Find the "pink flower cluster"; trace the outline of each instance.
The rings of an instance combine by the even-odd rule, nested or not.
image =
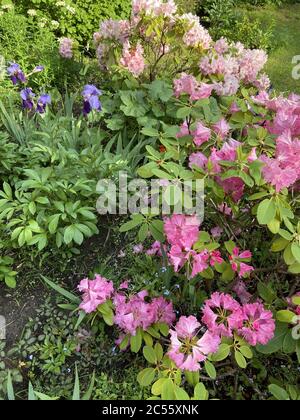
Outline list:
[[[115,40],[124,43],[128,39],[130,32],[130,22],[126,20],[117,20],[109,19],[100,23],[100,28],[99,32],[94,33],[94,43],[98,43],[103,40]]]
[[[193,245],[198,241],[200,224],[196,216],[179,215],[175,214],[171,217],[165,219],[164,229],[170,248],[168,255],[171,266],[172,264],[176,273],[187,263],[191,268],[191,272],[188,277],[194,278],[198,274],[204,271],[215,264],[221,264],[223,260],[219,251],[208,252],[206,249],[198,253],[192,249]]]
[[[170,326],[175,321],[175,315],[172,303],[167,301],[162,297],[153,299],[150,303],[144,299],[148,297],[148,291],[142,291],[137,294],[127,298],[125,294],[117,293],[114,298],[115,314],[114,322],[124,334],[128,334],[135,336],[138,328],[141,328],[146,331],[152,324],[160,322],[165,323]]]
[[[210,299],[205,302],[203,313],[202,321],[207,327],[210,332],[221,337],[232,337],[234,332],[243,337],[250,345],[255,346],[258,344],[266,345],[274,336],[275,328],[275,321],[272,312],[265,309],[263,305],[258,302],[241,306],[237,301],[227,294],[217,292],[212,295]]]
[[[83,299],[80,305],[80,309],[89,314],[95,311],[99,305],[104,303],[113,296],[114,290],[113,283],[104,278],[99,275],[96,275],[94,280],[82,279],[78,287],[78,290],[83,293]]]
[[[254,271],[254,268],[242,261],[250,261],[252,257],[252,253],[248,250],[246,251],[240,252],[239,248],[235,247],[231,256],[230,257],[231,266],[233,270],[233,271],[237,272],[240,278],[244,277],[244,276],[253,271]]]
[[[190,13],[181,16],[181,20],[186,21],[189,25],[189,29],[185,34],[183,38],[184,43],[189,47],[200,47],[204,50],[208,50],[212,43],[212,39],[209,33],[200,23],[200,18]]]
[[[183,73],[179,79],[174,79],[174,95],[178,98],[183,94],[189,95],[191,101],[196,101],[202,99],[208,98],[210,97],[215,86],[214,84],[210,84],[202,83],[198,82],[194,76],[184,73]]]
[[[221,341],[219,336],[208,331],[199,339],[200,324],[194,316],[181,316],[174,329],[170,329],[171,343],[168,355],[175,363],[179,369],[193,372],[201,369],[200,363],[204,362],[209,354],[217,352]]]
[[[73,57],[73,48],[74,42],[72,39],[64,37],[66,38],[60,38],[59,49],[59,53],[63,58],[70,59]]]
[[[165,2],[162,0],[133,0],[132,6],[133,14],[134,16],[144,13],[147,15],[151,15],[158,16],[162,15],[166,17],[170,17],[176,14],[177,10],[177,6],[173,0],[168,0]]]
[[[123,54],[121,59],[120,60],[120,64],[126,68],[136,77],[138,77],[144,70],[146,66],[143,54],[144,54],[144,51],[142,46],[139,42],[134,48],[130,45],[129,41],[124,42],[123,50]]]

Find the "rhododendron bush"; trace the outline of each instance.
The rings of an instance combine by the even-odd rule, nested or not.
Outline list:
[[[124,233],[136,228],[139,243],[134,248],[136,258],[158,268],[156,278],[147,278],[144,286],[138,288],[133,280],[123,282],[118,289],[112,282],[97,275],[94,280],[83,279],[78,287],[82,295],[80,323],[85,315],[93,322],[102,319],[118,333],[117,343],[121,351],[142,352],[150,366],[140,372],[138,380],[142,386],[152,386],[153,398],[172,399],[208,399],[208,393],[201,381],[231,375],[238,377],[238,371],[254,366],[262,355],[282,352],[300,362],[298,273],[300,275],[300,231],[299,208],[300,166],[300,96],[276,94],[270,90],[270,80],[263,70],[268,57],[264,51],[246,49],[242,44],[229,42],[225,39],[213,40],[198,18],[190,14],[180,16],[173,0],[134,0],[131,19],[124,21],[103,21],[94,37],[101,73],[104,79],[99,120],[106,130],[116,132],[126,129],[133,136],[137,132],[148,138],[151,145],[146,146],[146,161],[137,171],[138,176],[148,181],[158,179],[163,188],[159,193],[161,201],[168,191],[169,214],[161,215],[158,209],[135,214],[119,229]],[[204,217],[194,212],[183,214],[175,210],[186,201],[185,193],[169,194],[184,182],[199,180],[204,182]]]

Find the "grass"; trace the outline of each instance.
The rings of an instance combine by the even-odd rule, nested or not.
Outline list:
[[[295,66],[292,61],[294,56],[299,56],[298,62],[300,65],[300,3],[282,6],[281,8],[264,7],[262,8],[252,8],[249,12],[253,18],[259,18],[265,25],[269,25],[273,20],[275,24],[274,36],[274,40],[276,47],[269,55],[269,60],[266,69],[276,90],[285,92],[290,91],[300,93],[300,71],[298,71],[299,79],[295,80],[292,75],[293,69]]]

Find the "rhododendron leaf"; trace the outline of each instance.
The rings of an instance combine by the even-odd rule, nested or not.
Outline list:
[[[142,131],[141,129],[141,134],[142,134],[148,137],[155,137],[153,138],[159,137],[159,132],[157,129],[150,127],[143,127]],[[147,148],[147,150],[151,155],[157,159],[161,158],[159,153],[152,154]],[[152,149],[152,152],[155,150],[153,149]],[[148,146],[145,148],[149,147],[151,146]]]
[[[281,223],[278,219],[274,219],[269,223],[267,224],[268,228],[273,234],[277,234],[279,232]]]
[[[289,268],[289,272],[293,274],[300,274],[300,263],[294,263],[296,264],[292,264]]]
[[[300,246],[296,243],[295,242],[291,244],[291,249],[292,253],[296,260],[300,263]]]
[[[174,178],[175,177],[170,174],[157,168],[155,168],[152,170],[152,174],[156,176],[161,179],[166,180],[173,180]]]
[[[209,394],[203,383],[199,383],[195,386],[194,391],[194,400],[199,400],[204,401],[208,400],[209,396]]]
[[[280,310],[282,311],[278,311],[276,315],[276,319],[281,322],[291,324],[289,323],[293,323],[292,322],[295,317],[295,313],[291,311],[287,310]]]
[[[162,242],[164,242],[165,238],[163,233],[159,230],[156,227],[156,226],[155,222],[151,222],[150,226],[149,226],[152,237],[157,241]]]
[[[290,329],[286,334],[283,344],[283,352],[287,354],[291,354],[295,352],[296,350],[296,341],[292,335],[292,333]]]
[[[247,366],[247,362],[245,358],[239,351],[235,351],[235,359],[237,363],[240,368],[245,369]]]
[[[250,187],[250,188],[254,186],[254,182],[253,180],[246,172],[240,171],[238,175],[244,182],[246,185]]]
[[[132,217],[132,220],[124,224],[120,227],[120,232],[123,233],[133,229],[143,223],[144,219],[145,220],[143,216],[140,214],[141,215],[136,215]]]
[[[268,388],[270,393],[278,400],[290,400],[288,393],[282,388],[275,384],[270,384]]]
[[[143,166],[139,168],[138,167],[137,174],[142,178],[151,178],[153,175],[153,169],[157,168],[157,164],[154,162],[150,162]]]
[[[198,371],[196,372],[184,371],[187,382],[192,386],[195,387],[199,382],[199,380],[200,376]]]
[[[291,244],[289,244],[285,249],[283,254],[284,260],[287,265],[291,265],[295,263],[295,259],[292,253],[291,248]]]
[[[169,326],[167,324],[163,323],[161,323],[157,324],[159,325],[159,329],[162,335],[166,337],[168,336],[169,332]]]
[[[299,306],[300,306],[300,296],[294,296],[292,299],[293,304]]]
[[[86,317],[86,313],[84,311],[80,311],[79,314],[78,318],[75,325],[74,329],[77,330],[85,318]]]
[[[176,117],[179,119],[185,120],[187,116],[188,117],[191,114],[192,110],[192,108],[188,107],[185,107],[178,109],[176,113]]]
[[[221,344],[218,350],[215,354],[210,355],[210,360],[211,360],[215,362],[219,362],[225,360],[229,355],[231,350],[231,346],[223,343],[224,344]]]
[[[178,400],[190,400],[190,398],[186,391],[182,388],[178,386],[175,385],[174,388],[175,399]]]
[[[257,210],[257,217],[259,224],[263,225],[267,225],[269,223],[275,218],[276,212],[276,206],[273,200],[271,199],[266,199],[260,203]]]
[[[216,370],[213,364],[207,360],[206,360],[204,365],[206,372],[211,379],[215,380],[217,375]]]
[[[289,232],[283,229],[280,229],[278,232],[281,237],[288,241],[292,241],[293,237],[293,235]]]
[[[137,379],[140,385],[143,387],[149,386],[153,382],[155,378],[156,372],[154,368],[147,368],[143,370],[138,374]]]
[[[279,252],[285,249],[289,243],[289,241],[283,238],[277,238],[272,245],[271,250],[274,252]]]
[[[209,233],[205,231],[200,231],[199,234],[199,242],[208,243],[211,241],[211,238]]]
[[[222,274],[222,275],[221,279],[227,283],[233,280],[235,276],[235,272],[234,272],[229,264],[228,264],[226,269]]]
[[[226,249],[231,256],[233,253],[234,248],[236,248],[236,244],[232,241],[228,241],[224,243]]]
[[[120,348],[120,350],[124,350],[128,347],[129,343],[130,337],[129,335],[126,335],[122,341],[119,346]]]
[[[253,353],[251,349],[249,348],[251,347],[245,346],[241,346],[239,350],[244,357],[248,359],[252,359],[253,357]]]
[[[258,200],[265,197],[269,195],[269,193],[265,191],[261,191],[263,192],[259,192],[252,195],[248,197],[248,200],[251,201]]]
[[[214,272],[210,267],[200,273],[200,277],[203,277],[204,279],[211,280],[214,278]]]
[[[152,337],[148,334],[149,333],[143,332],[143,339],[146,345],[152,347],[153,345],[153,341]]]
[[[156,356],[157,361],[160,362],[163,358],[163,349],[160,343],[156,343],[154,349]]]
[[[173,381],[169,378],[163,383],[162,387],[161,398],[164,400],[170,400],[170,401],[175,399],[175,386]]]
[[[151,364],[156,364],[157,362],[156,352],[155,352],[153,348],[149,346],[145,346],[143,349],[143,354],[146,360]]]
[[[149,327],[147,330],[148,333],[155,338],[158,338],[159,340],[160,336],[160,335],[158,331],[153,327]]]
[[[162,387],[165,382],[168,379],[166,378],[159,378],[152,386],[152,387],[151,391],[153,395],[157,396],[161,395],[162,391]]]
[[[145,224],[142,224],[139,230],[138,234],[138,238],[140,242],[144,242],[146,239],[148,235],[149,229],[149,225],[147,223],[143,223]]]
[[[142,333],[140,328],[138,328],[136,332],[136,335],[131,337],[130,341],[131,351],[134,353],[138,353],[141,347],[142,343]]]
[[[257,287],[259,295],[264,301],[270,304],[277,298],[277,296],[275,292],[269,286],[262,282],[259,282]]]
[[[60,214],[56,214],[52,216],[48,219],[48,228],[50,233],[53,234],[56,232],[58,225],[59,220],[60,218]]]

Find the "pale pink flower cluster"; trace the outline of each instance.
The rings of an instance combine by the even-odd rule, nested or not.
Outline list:
[[[194,141],[195,145],[199,147],[204,143],[210,140],[212,132],[209,128],[205,126],[200,122],[199,121],[196,125],[196,129],[195,130],[191,130],[189,129],[187,121],[186,121],[181,125],[179,133],[177,134],[177,138],[181,138],[186,136],[191,135],[194,137]]]
[[[181,16],[181,19],[186,21],[189,25],[189,30],[185,34],[183,38],[184,43],[189,47],[200,47],[204,50],[208,50],[212,43],[212,39],[209,33],[200,23],[200,19],[196,16],[190,13]]]
[[[120,60],[120,64],[126,68],[131,73],[136,77],[138,77],[144,71],[146,66],[144,56],[143,57],[144,51],[142,45],[139,43],[134,47],[130,45],[129,41],[124,42],[122,58]]]
[[[144,299],[148,297],[148,291],[142,291],[128,298],[125,294],[117,293],[114,298],[115,314],[114,322],[124,334],[129,334],[135,337],[138,327],[145,331],[153,324],[158,322],[165,323],[170,326],[175,321],[175,315],[172,303],[167,301],[162,297],[153,299],[150,303]]]
[[[162,0],[133,0],[132,7],[133,15],[139,15],[143,13],[147,15],[151,15],[158,16],[162,15],[166,17],[170,17],[176,14],[177,10],[177,6],[174,0],[167,0],[166,2]]]
[[[94,280],[82,279],[78,287],[78,290],[83,293],[83,297],[82,302],[80,305],[80,309],[89,314],[95,311],[98,307],[100,305],[104,303],[112,297],[114,290],[113,283],[104,278],[99,275],[96,275]]]
[[[196,101],[202,99],[209,98],[212,94],[213,89],[215,88],[215,84],[210,84],[202,83],[198,82],[194,76],[184,73],[183,73],[179,79],[174,79],[174,95],[178,98],[183,94],[189,95],[191,101]]]
[[[94,42],[97,44],[103,40],[115,40],[124,43],[128,39],[130,32],[130,22],[126,20],[117,20],[109,19],[100,23],[100,27],[99,32],[94,33]]]
[[[203,313],[202,321],[208,328],[211,333],[223,337],[232,337],[234,332],[241,336],[252,346],[259,344],[265,345],[274,337],[275,327],[275,321],[272,312],[265,309],[263,305],[258,302],[241,306],[237,301],[227,294],[217,292],[212,295],[210,299],[205,302]]]
[[[64,37],[66,38],[61,38],[59,44],[59,53],[63,58],[70,59],[73,57],[73,51],[74,41],[70,38],[68,38]]]
[[[181,316],[174,329],[170,329],[171,343],[168,355],[174,362],[179,369],[192,372],[199,371],[201,367],[200,363],[202,363],[206,360],[208,355],[215,353],[218,351],[221,340],[219,336],[208,331],[203,334],[199,338],[200,329],[201,325],[194,316]]]

